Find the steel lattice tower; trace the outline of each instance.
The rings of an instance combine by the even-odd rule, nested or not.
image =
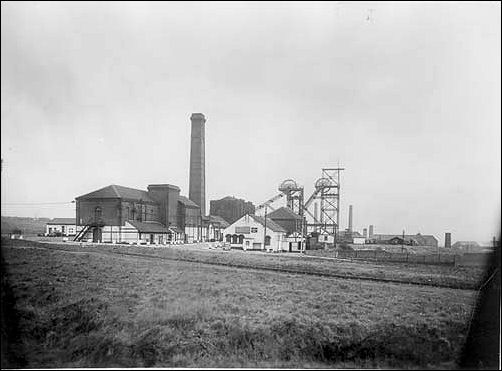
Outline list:
[[[335,245],[338,239],[340,200],[340,172],[345,169],[341,168],[322,168],[322,178],[329,180],[330,181],[325,183],[319,193],[320,205],[320,220],[324,230],[334,236]]]

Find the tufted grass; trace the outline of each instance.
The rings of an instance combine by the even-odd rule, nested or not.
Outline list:
[[[354,368],[454,368],[466,336],[469,317],[474,301],[474,291],[353,281],[262,271],[249,271],[228,267],[203,265],[189,262],[159,261],[103,254],[78,253],[2,246],[6,288],[12,292],[11,306],[7,306],[9,315],[16,324],[6,340],[17,345],[8,349],[9,357],[2,356],[2,367],[48,368],[57,367],[308,367]]]

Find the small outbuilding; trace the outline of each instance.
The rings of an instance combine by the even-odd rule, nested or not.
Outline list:
[[[46,231],[45,236],[53,236],[57,235],[62,236],[72,236],[76,235],[76,218],[55,218],[46,223]]]

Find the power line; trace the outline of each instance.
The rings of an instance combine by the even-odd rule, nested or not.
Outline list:
[[[45,203],[2,203],[2,207],[4,205],[10,205],[8,206],[15,205],[50,205],[67,204],[71,204],[75,202],[47,202]]]

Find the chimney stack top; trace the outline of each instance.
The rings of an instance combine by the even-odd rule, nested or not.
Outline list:
[[[205,122],[206,120],[204,114],[200,113],[192,113],[191,117],[189,118],[193,121],[194,120],[201,120]]]

